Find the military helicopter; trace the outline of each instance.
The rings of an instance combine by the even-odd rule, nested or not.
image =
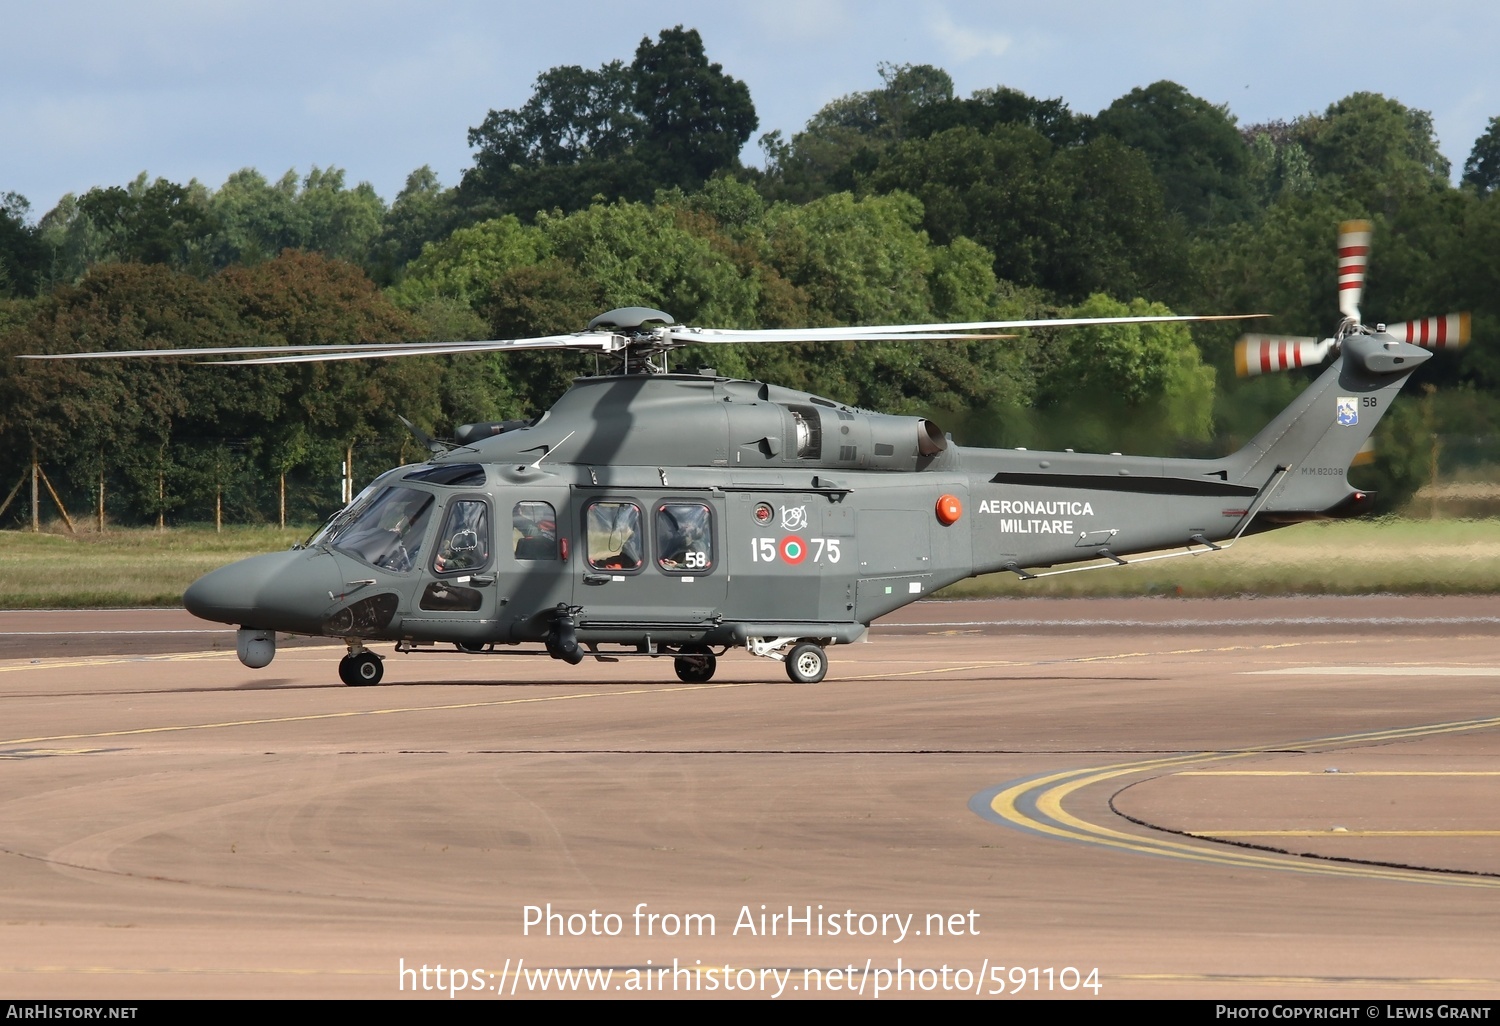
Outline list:
[[[1467,341],[1467,314],[1367,328],[1358,313],[1371,226],[1351,221],[1340,229],[1340,322],[1330,339],[1246,335],[1236,350],[1242,373],[1259,373],[1336,359],[1294,402],[1239,451],[1215,460],[962,448],[929,419],[867,412],[821,396],[758,382],[668,370],[667,355],[693,343],[951,339],[1026,327],[1226,319],[1217,317],[1138,317],[805,329],[723,330],[678,325],[665,312],[633,306],[599,315],[577,334],[481,342],[195,349],[76,354],[53,358],[192,355],[250,364],[559,348],[592,351],[615,361],[614,372],[582,377],[536,421],[465,425],[450,446],[429,440],[430,460],[384,472],[300,547],[244,560],[209,573],[186,590],[184,605],[198,617],[238,626],[237,654],[252,669],[273,661],[277,632],[342,639],[348,647],[339,674],[348,686],[378,685],[385,669],[371,643],[394,642],[397,653],[541,654],[576,665],[584,659],[671,658],[679,680],[706,683],[730,648],[782,662],[791,681],[816,684],[828,672],[827,646],[860,641],[873,620],[964,578],[1003,571],[1027,578],[1135,562],[1222,550],[1244,535],[1306,520],[1359,514],[1370,496],[1348,485],[1346,470],[1410,374],[1438,348]]]

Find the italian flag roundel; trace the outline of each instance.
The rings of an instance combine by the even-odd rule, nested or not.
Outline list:
[[[788,536],[780,542],[779,548],[782,559],[789,564],[799,564],[804,561],[807,555],[807,547],[801,538],[794,536]]]

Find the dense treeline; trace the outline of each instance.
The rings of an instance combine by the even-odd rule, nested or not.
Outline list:
[[[519,108],[490,111],[469,134],[475,164],[451,187],[420,167],[391,204],[335,167],[272,179],[246,168],[216,188],[149,177],[68,196],[40,217],[14,192],[0,197],[0,497],[37,455],[70,504],[125,523],[211,518],[217,502],[234,521],[277,519],[314,520],[338,505],[340,464],[353,451],[356,481],[422,454],[395,414],[440,435],[467,421],[535,415],[592,363],[562,353],[233,369],[176,362],[33,363],[13,354],[202,345],[254,345],[500,337],[578,330],[596,311],[645,304],[706,326],[768,327],[1163,311],[1272,313],[1269,330],[1325,334],[1336,320],[1333,232],[1341,219],[1371,217],[1377,232],[1364,308],[1371,323],[1471,308],[1478,345],[1420,371],[1428,396],[1404,404],[1383,424],[1374,482],[1400,500],[1427,475],[1432,433],[1490,434],[1500,406],[1500,310],[1500,118],[1491,121],[1453,186],[1427,114],[1380,95],[1359,92],[1289,121],[1250,126],[1170,81],[1137,88],[1093,116],[1000,86],[960,98],[940,68],[882,65],[877,87],[831,102],[794,135],[763,134],[764,169],[742,167],[738,154],[759,126],[748,88],[708,59],[698,33],[678,27],[642,41],[630,63],[550,69]],[[1234,383],[1230,347],[1240,325],[1036,331],[1013,342],[752,347],[686,353],[683,364],[776,381],[885,411],[931,413],[970,443],[1196,453],[1237,445],[1302,384],[1296,376]]]

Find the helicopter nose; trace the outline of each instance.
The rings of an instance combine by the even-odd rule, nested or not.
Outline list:
[[[339,575],[333,556],[322,552],[291,551],[252,557],[208,573],[189,587],[182,598],[188,611],[203,619],[232,624],[250,624],[260,628],[315,633],[330,603],[329,592],[338,589]]]

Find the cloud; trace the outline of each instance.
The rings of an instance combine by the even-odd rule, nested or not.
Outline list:
[[[929,32],[945,49],[951,58],[961,63],[980,57],[1000,57],[1011,47],[1012,38],[1004,33],[990,32],[981,32],[961,27],[955,23],[944,9],[939,8],[929,23]]]
[[[752,17],[765,29],[771,31],[781,38],[800,43],[825,40],[845,36],[853,30],[856,23],[845,0],[762,0],[751,9]]]

